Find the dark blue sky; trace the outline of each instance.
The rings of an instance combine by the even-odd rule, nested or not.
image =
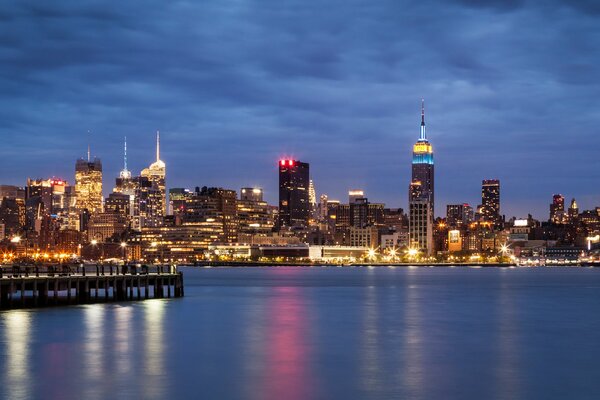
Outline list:
[[[136,172],[154,160],[154,132],[160,128],[169,187],[216,185],[235,189],[252,184],[264,187],[269,201],[276,202],[276,160],[285,154],[310,163],[317,191],[345,201],[348,188],[365,188],[370,199],[405,208],[410,174],[411,146],[418,137],[421,96],[426,99],[428,134],[436,153],[436,209],[442,212],[448,202],[479,203],[482,178],[501,178],[503,211],[507,216],[533,214],[544,219],[553,192],[577,198],[582,209],[600,205],[600,7],[599,1],[403,1],[308,0],[128,1],[5,1],[0,9],[0,184],[24,184],[26,177],[60,176],[73,181],[75,159],[86,154],[86,131],[92,130],[92,153],[103,159],[107,193],[122,166],[122,136],[128,136],[130,169]]]

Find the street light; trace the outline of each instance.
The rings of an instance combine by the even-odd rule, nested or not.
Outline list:
[[[125,265],[126,261],[126,251],[127,243],[122,241],[120,245],[123,250],[123,261]]]
[[[21,242],[22,238],[19,236],[15,236],[11,239],[11,243],[17,244]],[[25,258],[27,259],[27,250],[28,252],[27,245],[27,241],[25,240]],[[24,238],[27,239],[27,236]]]

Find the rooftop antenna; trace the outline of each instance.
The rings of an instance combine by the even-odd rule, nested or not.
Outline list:
[[[426,140],[425,121],[424,101],[423,97],[422,99],[421,116],[422,116],[420,132],[420,140]]]
[[[156,161],[159,161],[160,159],[160,135],[158,130],[157,129],[156,138]]]
[[[88,139],[87,154],[87,158],[88,164],[90,161],[90,130],[87,131],[88,135]]]

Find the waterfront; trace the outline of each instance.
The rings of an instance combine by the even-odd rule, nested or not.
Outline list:
[[[484,399],[532,399],[597,398],[600,391],[600,344],[596,338],[600,329],[600,268],[441,268],[279,267],[275,268],[184,268],[187,297],[178,299],[153,299],[138,303],[100,304],[38,310],[15,310],[0,313],[0,398],[103,399],[107,398],[314,399]]]

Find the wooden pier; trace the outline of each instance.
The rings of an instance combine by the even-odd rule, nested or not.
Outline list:
[[[170,266],[132,266],[81,265],[77,266],[0,266],[0,310],[19,308],[39,307],[123,301],[143,300],[153,298],[184,297],[183,273]]]

